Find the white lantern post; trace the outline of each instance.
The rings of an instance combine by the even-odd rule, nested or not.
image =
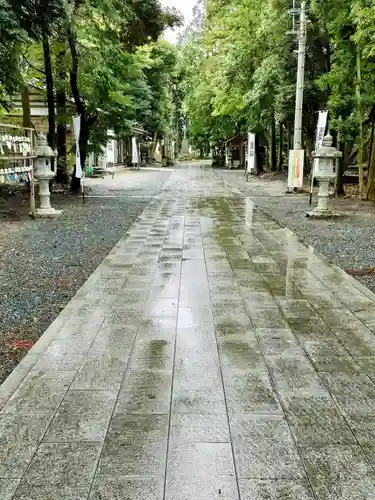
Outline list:
[[[313,152],[313,158],[317,160],[316,165],[315,176],[319,183],[318,201],[318,205],[313,211],[308,213],[306,217],[315,218],[323,219],[339,215],[334,213],[329,207],[329,185],[335,178],[335,165],[337,160],[341,158],[342,153],[332,146],[333,141],[332,136],[328,134],[324,139],[322,145],[318,150]]]
[[[63,210],[57,210],[52,207],[50,203],[50,197],[49,182],[57,173],[51,169],[51,161],[55,154],[51,147],[47,143],[46,137],[42,134],[37,137],[37,143],[34,154],[37,157],[36,162],[36,166],[34,175],[37,180],[39,185],[40,207],[36,209],[35,215],[38,217],[54,217],[61,214]]]

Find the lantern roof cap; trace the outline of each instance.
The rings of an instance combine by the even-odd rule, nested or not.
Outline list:
[[[333,143],[333,138],[329,132],[328,133],[324,138],[322,144],[323,146],[327,147],[331,147]]]
[[[322,159],[330,159],[334,160],[342,157],[342,153],[333,146],[333,140],[332,136],[328,133],[324,138],[321,146],[317,148],[317,150],[313,152],[312,156],[317,159],[321,158]]]
[[[55,156],[55,154],[52,148],[48,145],[46,137],[42,134],[37,135],[37,142],[34,153],[37,157],[51,158]]]

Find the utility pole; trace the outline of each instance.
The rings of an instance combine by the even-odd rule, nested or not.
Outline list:
[[[294,132],[293,151],[296,151],[297,153],[289,153],[294,155],[294,159],[289,158],[289,169],[287,193],[290,193],[297,188],[296,183],[299,184],[303,181],[303,172],[301,172],[303,165],[302,153],[298,153],[298,152],[302,151],[302,127],[303,105],[304,82],[306,47],[306,28],[307,24],[306,11],[306,0],[302,1],[300,10],[295,7],[295,0],[293,0],[293,9],[290,10],[290,13],[293,17],[293,33],[297,34],[298,40],[298,54],[297,73],[296,90],[295,113]],[[295,23],[295,18],[299,13],[299,29],[297,33],[294,29]],[[295,171],[295,162],[298,162],[299,180],[297,181]]]
[[[298,41],[298,60],[297,75],[296,94],[295,113],[294,136],[294,142],[293,149],[298,150],[302,149],[302,124],[303,104],[304,82],[305,65],[306,45],[306,2],[302,0],[300,12],[300,25]]]

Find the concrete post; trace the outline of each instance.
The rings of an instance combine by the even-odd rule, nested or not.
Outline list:
[[[305,63],[306,45],[306,3],[304,0],[301,5],[300,18],[299,42],[298,51],[298,59],[297,76],[296,93],[295,114],[294,137],[293,149],[298,150],[302,149],[302,126],[303,106],[304,84]]]
[[[300,17],[300,23],[298,37],[298,61],[297,72],[296,91],[295,112],[294,131],[293,150],[302,150],[302,129],[303,107],[304,82],[306,47],[306,25],[307,21],[306,16],[306,2],[305,0],[301,2]],[[286,190],[286,194],[291,193],[295,190],[290,184],[289,178],[291,178],[290,171],[292,163],[289,159],[289,166],[288,185]],[[294,154],[291,151],[290,154]]]

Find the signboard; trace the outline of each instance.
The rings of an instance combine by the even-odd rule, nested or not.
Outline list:
[[[317,126],[316,139],[315,146],[315,150],[319,149],[322,146],[328,119],[328,112],[326,111],[320,111],[319,114]],[[313,168],[313,177],[317,176],[316,175],[317,165],[317,161],[315,158]]]
[[[182,154],[189,154],[189,143],[188,139],[185,138],[182,140],[181,149]]]
[[[256,162],[255,151],[255,134],[253,133],[248,133],[248,152],[247,173],[251,173],[255,172],[256,165],[255,160]]]
[[[81,123],[81,116],[79,115],[73,118],[73,125],[75,134],[76,148],[76,165],[75,174],[76,178],[82,178],[82,170],[80,154],[79,142]]]
[[[139,157],[137,144],[136,139],[136,137],[132,137],[132,162],[135,166],[136,165],[139,163]]]
[[[289,150],[289,157],[288,180],[288,188],[294,189],[295,188],[302,188],[303,184],[304,155],[304,150]]]
[[[115,141],[112,139],[110,139],[107,144],[106,159],[108,164],[114,164],[115,162],[114,153],[115,153],[114,149],[114,145]]]

